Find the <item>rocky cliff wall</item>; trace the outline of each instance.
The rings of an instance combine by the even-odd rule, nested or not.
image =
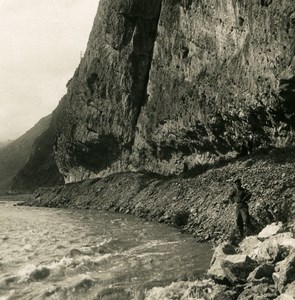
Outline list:
[[[135,0],[101,0],[85,54],[73,77],[68,84],[68,92],[55,112],[56,139],[54,150],[55,161],[66,182],[71,182],[128,170],[144,170],[164,174],[177,174],[202,165],[245,153],[253,148],[270,145],[283,145],[294,142],[293,133],[295,125],[294,85],[295,79],[295,2],[287,0]]]
[[[160,1],[154,0],[112,1],[102,0],[90,36],[87,50],[74,76],[68,86],[68,93],[64,101],[65,105],[64,112],[61,116],[59,124],[59,134],[57,142],[56,155],[58,166],[68,182],[79,180],[105,173],[110,169],[114,172],[127,169],[129,164],[128,159],[133,146],[135,129],[141,109],[146,101],[146,92],[153,49],[154,41],[156,37],[158,19],[160,11]]]
[[[294,89],[295,69],[295,1],[259,1],[255,0],[195,1],[189,0],[179,1],[163,0],[148,87],[148,100],[141,113],[137,126],[134,150],[135,159],[139,165],[151,170],[159,170],[163,173],[182,171],[185,164],[190,168],[200,163],[214,161],[221,156],[226,156],[245,151],[242,146],[259,146],[276,142],[281,139],[291,138],[290,130],[294,129],[295,97]]]

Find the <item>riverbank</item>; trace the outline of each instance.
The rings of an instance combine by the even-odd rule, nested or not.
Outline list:
[[[210,267],[207,273],[207,279],[191,282],[186,281],[175,282],[168,286],[164,287],[156,287],[142,292],[144,295],[142,299],[150,300],[165,299],[195,299],[218,300],[240,300],[267,299],[290,300],[294,299],[295,291],[295,249],[294,228],[287,228],[281,223],[274,223],[265,227],[258,235],[245,238],[237,247],[233,247],[231,244],[225,243],[220,244],[215,250]]]
[[[142,173],[122,173],[99,179],[94,179],[52,188],[39,188],[31,198],[24,202],[24,205],[53,207],[93,209],[131,214],[153,221],[161,222],[179,228],[183,231],[194,235],[199,242],[210,241],[217,243],[229,239],[235,241],[235,219],[234,215],[235,211],[234,204],[225,203],[233,187],[232,181],[238,177],[242,179],[243,185],[251,191],[253,196],[250,202],[250,210],[256,233],[269,223],[279,221],[285,222],[290,221],[294,209],[290,210],[294,202],[295,186],[295,154],[294,148],[274,149],[269,152],[262,153],[234,160],[198,174],[191,171],[180,177],[166,178],[152,174]]]

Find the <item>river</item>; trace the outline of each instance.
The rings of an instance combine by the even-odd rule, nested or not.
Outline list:
[[[197,243],[193,238],[163,224],[151,223],[135,217],[121,214],[105,213],[87,210],[71,210],[17,206],[13,201],[0,201],[0,300],[23,299],[21,300],[44,299],[139,299],[143,294],[145,288],[164,285],[176,280],[201,276],[208,267],[212,253],[211,246]]]

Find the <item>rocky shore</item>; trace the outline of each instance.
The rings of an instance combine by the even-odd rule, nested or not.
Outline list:
[[[131,214],[153,221],[163,222],[194,235],[198,241],[214,242],[217,246],[205,279],[196,281],[177,281],[166,287],[142,287],[137,299],[220,299],[274,299],[287,300],[292,299],[295,291],[295,241],[294,237],[295,187],[295,153],[294,148],[284,148],[262,153],[233,160],[207,170],[186,172],[182,176],[169,178],[147,173],[121,173],[99,179],[94,179],[52,188],[41,188],[35,191],[35,195],[21,205],[83,209],[93,209]],[[255,229],[242,242],[237,236],[235,226],[235,206],[226,201],[232,188],[232,181],[237,177],[242,178],[243,183],[253,194],[250,204],[250,212]],[[191,280],[196,278],[185,278]]]
[[[84,181],[51,188],[41,188],[36,191],[33,197],[23,203],[26,205],[68,208],[93,209],[131,214],[153,221],[161,222],[178,228],[185,232],[193,234],[198,241],[211,241],[217,243],[230,239],[234,242],[238,242],[235,238],[235,204],[225,203],[233,187],[232,181],[240,176],[245,187],[251,191],[253,195],[249,205],[252,218],[256,233],[269,223],[280,221],[285,222],[290,221],[294,212],[294,202],[295,186],[295,153],[294,148],[277,149],[267,152],[241,158],[220,165],[206,171],[206,167],[200,172],[189,171],[182,176],[169,178],[147,173],[120,173],[103,178]]]
[[[294,299],[295,291],[295,248],[294,229],[284,227],[282,223],[274,223],[265,227],[258,235],[245,238],[237,248],[225,242],[219,245],[215,250],[210,267],[207,273],[208,278],[200,281],[190,282],[180,281],[172,284],[166,287],[158,287],[145,291],[144,299],[150,300],[165,299],[179,299],[232,300],[236,299],[241,300],[267,299],[290,300]]]

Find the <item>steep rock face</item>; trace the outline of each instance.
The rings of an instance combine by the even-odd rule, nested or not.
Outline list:
[[[151,170],[159,170],[163,173],[180,172],[185,164],[190,168],[201,162],[213,160],[220,156],[235,152],[245,152],[247,147],[273,143],[280,143],[284,140],[292,138],[290,133],[295,124],[295,94],[294,90],[295,62],[295,1],[246,1],[241,0],[227,1],[183,1],[167,0],[163,2],[148,87],[148,101],[143,109],[139,119],[135,145],[135,159],[139,165]]]
[[[68,92],[56,110],[53,124],[56,128],[55,133],[54,154],[50,152],[67,183],[128,170],[146,170],[163,174],[177,174],[200,165],[246,153],[253,148],[270,145],[283,145],[294,142],[293,133],[295,125],[294,85],[295,71],[295,2],[286,0],[267,1],[257,0],[224,0],[220,1],[212,0],[119,0],[113,1],[101,0],[85,54],[73,77],[68,84]]]
[[[65,115],[60,116],[59,133],[56,152],[57,162],[60,169],[67,181],[75,181],[94,176],[111,168],[115,171],[127,168],[129,155],[133,144],[135,128],[140,111],[146,100],[146,91],[154,41],[156,36],[158,18],[160,11],[160,1],[156,0],[109,1],[101,0],[99,7],[99,12],[94,22],[86,53],[68,87],[68,93],[65,99]]]

